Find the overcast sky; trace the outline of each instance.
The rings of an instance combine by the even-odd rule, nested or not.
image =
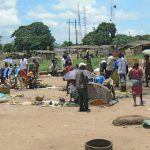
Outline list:
[[[10,41],[10,36],[16,28],[17,29],[20,25],[27,25],[37,21],[40,21],[49,26],[53,36],[55,37],[57,43],[61,43],[66,40],[68,40],[68,27],[67,22],[69,18],[73,22],[77,17],[77,5],[80,1],[81,26],[82,30],[82,36],[84,35],[83,8],[84,6],[86,10],[87,22],[87,32],[92,31],[93,27],[96,27],[100,23],[104,21],[109,23],[110,19],[110,0],[0,0],[0,33],[3,37],[3,43]],[[117,28],[117,32],[120,33],[129,35],[146,34],[150,34],[150,17],[149,12],[150,0],[114,0],[114,4],[117,6],[115,10],[115,14],[113,18],[113,22],[115,23]],[[71,28],[71,39],[73,42],[75,41],[74,26],[72,23]]]

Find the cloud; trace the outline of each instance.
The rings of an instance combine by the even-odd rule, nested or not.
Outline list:
[[[142,35],[146,34],[144,30],[139,30],[131,28],[126,29],[122,29],[118,28],[118,34],[122,34],[134,36],[138,35]]]
[[[116,10],[115,17],[116,19],[120,21],[134,20],[138,20],[140,17],[138,13],[136,12],[126,12],[122,10],[118,10],[117,12]]]
[[[53,19],[57,16],[55,14],[45,11],[46,10],[42,7],[44,6],[40,6],[40,5],[36,7],[34,8],[36,9],[32,9],[32,10],[28,12],[27,16],[34,19]]]
[[[17,0],[0,0],[0,26],[1,30],[0,31],[0,35],[2,35],[3,39],[2,37],[3,42],[5,38],[6,39],[7,36],[9,38],[12,33],[16,28],[17,27],[21,24],[21,20],[19,19],[17,10],[16,6],[17,4]]]
[[[92,5],[92,6],[96,5],[96,0],[79,0],[81,1],[77,0],[59,0],[59,2],[51,7],[56,10],[67,10],[65,9],[72,10],[76,10],[77,9],[77,5],[79,2],[81,7],[88,5]]]

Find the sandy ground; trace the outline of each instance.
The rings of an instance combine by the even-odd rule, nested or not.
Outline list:
[[[145,95],[143,100],[146,100],[146,106],[133,107],[132,98],[121,99],[118,104],[111,107],[107,107],[103,108],[99,107],[91,107],[91,113],[79,112],[77,107],[71,108],[64,107],[58,108],[45,107],[35,106],[24,106],[16,105],[0,104],[0,143],[0,150],[84,150],[84,145],[86,141],[97,138],[102,138],[107,139],[112,141],[114,146],[114,150],[150,150],[150,129],[145,129],[141,126],[116,127],[112,125],[112,121],[117,117],[127,115],[141,115],[150,116],[150,110],[147,109],[150,108],[150,95]],[[58,89],[48,89],[44,90],[30,90],[16,91],[12,90],[10,94],[24,94],[24,97],[19,100],[34,100],[36,95],[44,95],[46,100],[51,99],[57,100],[61,97],[68,98],[65,92]],[[63,87],[65,84],[61,78],[42,78],[42,82],[55,86]],[[150,92],[150,88],[146,90]]]

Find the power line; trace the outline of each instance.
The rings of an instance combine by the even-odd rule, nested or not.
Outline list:
[[[112,23],[115,16],[115,13],[116,5],[114,4],[114,0],[110,0],[110,20]]]
[[[84,27],[84,33],[86,36],[87,30],[87,22],[86,11],[86,7],[83,7],[84,15],[83,19],[84,23],[83,25]]]
[[[78,20],[79,32],[79,38],[80,42],[82,38],[82,32],[81,23],[80,10],[80,6],[78,2]]]
[[[69,44],[71,41],[70,40],[71,34],[70,29],[71,31],[71,24],[74,24],[75,32],[75,37],[76,45],[78,45],[78,35],[77,26],[77,22],[75,18],[75,21],[71,22],[73,21],[70,21],[70,18],[67,23],[68,24],[68,28],[69,40]]]

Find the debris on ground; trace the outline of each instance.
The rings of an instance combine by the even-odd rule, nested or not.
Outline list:
[[[9,94],[10,94],[10,88],[6,86],[3,84],[1,84],[0,87],[0,93]]]
[[[0,93],[0,103],[4,103],[9,101],[10,100],[10,96],[8,94]]]
[[[149,117],[138,115],[127,115],[129,116],[125,116],[119,117],[114,120],[113,119],[113,123],[112,121],[113,125],[117,126],[132,125],[142,125],[144,120],[148,120],[149,118]]]
[[[150,120],[144,120],[143,123],[143,127],[147,129],[150,129]]]

